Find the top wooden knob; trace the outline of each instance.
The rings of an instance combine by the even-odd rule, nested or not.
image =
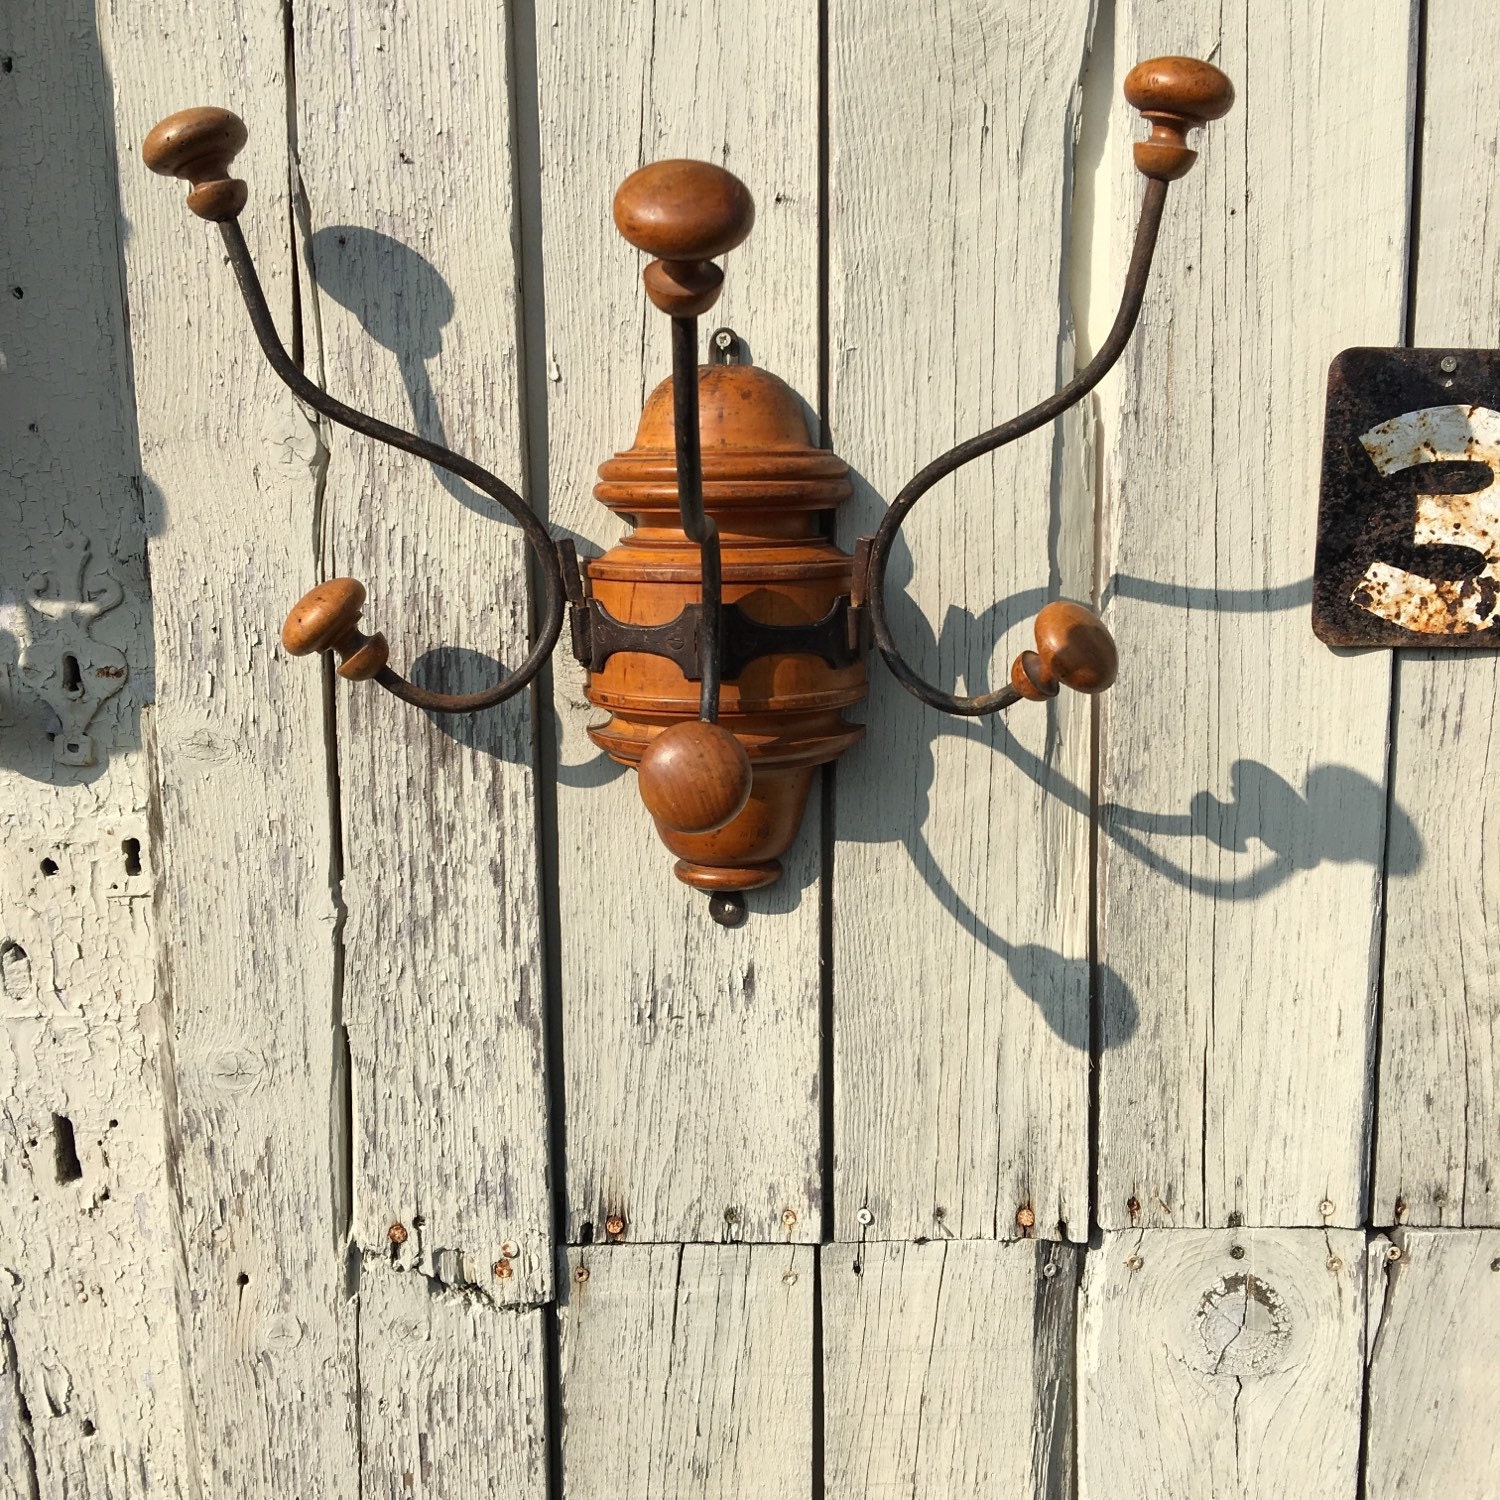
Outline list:
[[[628,176],[614,195],[613,216],[620,233],[632,245],[667,262],[697,262],[723,255],[743,242],[754,225],[755,209],[750,192],[738,178],[714,164],[686,159],[673,159],[647,165]]]
[[[248,141],[246,124],[233,112],[213,107],[199,107],[173,113],[154,126],[143,143],[142,155],[146,165],[155,173],[188,181],[193,186],[186,200],[192,212],[207,220],[218,222],[235,219],[247,202],[248,190],[245,182],[228,176],[228,166]]]
[[[1152,126],[1151,137],[1133,146],[1136,165],[1145,176],[1171,181],[1185,175],[1196,159],[1196,152],[1186,145],[1186,131],[1225,116],[1235,101],[1235,91],[1229,77],[1209,63],[1186,57],[1164,57],[1141,62],[1125,78],[1124,95],[1128,103],[1141,112]]]

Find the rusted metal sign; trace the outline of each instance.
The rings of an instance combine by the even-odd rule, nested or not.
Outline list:
[[[1500,376],[1500,350],[1355,348],[1342,352],[1330,367],[1314,587],[1313,623],[1316,636],[1332,646],[1500,647]]]

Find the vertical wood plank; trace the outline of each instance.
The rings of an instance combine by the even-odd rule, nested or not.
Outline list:
[[[1385,1262],[1384,1285],[1371,1287],[1371,1299],[1382,1298],[1369,1371],[1368,1452],[1365,1477],[1367,1498],[1475,1496],[1492,1494],[1500,1468],[1500,1380],[1493,1352],[1500,1335],[1500,1232],[1412,1230],[1398,1233],[1401,1260]]]
[[[393,1500],[448,1500],[452,1497],[492,1495],[513,1500],[546,1500],[546,1414],[542,1312],[534,1309],[504,1310],[480,1294],[452,1290],[420,1274],[374,1266],[361,1279],[360,1310],[362,1495]]]
[[[153,689],[149,585],[121,293],[110,98],[91,4],[9,7],[0,19],[0,202],[0,258],[5,268],[0,313],[0,444],[5,454],[0,526],[0,928],[0,1495],[23,1497],[179,1495],[191,1492],[175,1287],[179,1259],[167,1160],[150,906],[156,859],[147,819],[149,775],[143,725]]]
[[[569,1251],[571,1277],[562,1310],[563,1478],[568,1500],[612,1500],[621,1495],[649,1495],[662,1500],[808,1494],[812,1484],[812,1345],[815,1251],[802,1245],[622,1245]]]
[[[1212,57],[1237,83],[1237,113],[1209,131],[1194,172],[1173,187],[1142,324],[1121,367],[1100,394],[1107,441],[1103,479],[1107,617],[1120,646],[1121,678],[1102,706],[1101,1001],[1098,1213],[1104,1225],[1307,1224],[1362,1222],[1364,1201],[1377,878],[1383,856],[1388,658],[1332,654],[1312,637],[1307,610],[1326,364],[1341,346],[1399,340],[1406,239],[1411,7],[1366,1],[1287,8],[1270,0],[1173,6],[1169,31],[1155,3],[1122,5],[1117,48],[1122,66],[1165,49]],[[1115,265],[1123,266],[1141,186],[1133,173],[1118,193]],[[1119,104],[1120,135],[1139,135],[1135,115]]]
[[[890,1496],[922,1500],[986,1493],[1046,1497],[1072,1495],[1074,1308],[1082,1252],[1070,1246],[1027,1242],[991,1243],[933,1241],[920,1244],[830,1245],[822,1250],[827,1494],[835,1500]]]
[[[1500,708],[1500,662],[1490,653],[1408,653],[1398,655],[1392,797],[1408,820],[1393,827],[1388,882],[1374,1213],[1378,1223],[1495,1225],[1500,1222],[1500,891],[1488,849],[1500,817],[1492,725]],[[1486,85],[1485,61],[1500,41],[1500,15],[1441,0],[1429,0],[1423,95],[1420,242],[1412,296],[1416,344],[1494,347],[1500,307],[1500,210],[1495,205],[1499,132],[1491,113],[1473,109],[1474,90]]]
[[[1204,1495],[1353,1500],[1357,1486],[1365,1300],[1364,1239],[1357,1230],[1178,1230],[1108,1232],[1086,1261],[1078,1351],[1080,1500],[1146,1494],[1165,1500],[1197,1500]]]
[[[364,1250],[385,1253],[390,1225],[408,1229],[399,1261],[512,1303],[544,1300],[552,1282],[542,1030],[541,913],[530,701],[526,694],[479,716],[423,715],[369,684],[336,688],[347,930],[343,1004],[353,1071],[355,1235]],[[296,10],[298,147],[319,355],[327,388],[353,404],[467,453],[519,490],[522,480],[515,226],[506,9],[464,1],[401,7],[316,0]],[[486,688],[526,653],[527,553],[519,532],[494,502],[440,471],[341,429],[331,429],[322,503],[328,571],[360,577],[370,589],[366,618],[390,638],[393,664],[424,685],[451,692]],[[514,1275],[501,1282],[490,1271],[506,1244]]]
[[[867,738],[838,767],[835,902],[834,1134],[837,1144],[836,1223],[841,1234],[868,1208],[876,1235],[1016,1236],[1017,1209],[1032,1206],[1036,1224],[1067,1238],[1087,1236],[1089,706],[1068,694],[1046,710],[1024,704],[1003,721],[956,720],[922,707],[874,661]],[[1072,328],[1060,299],[1081,77],[1093,10],[1087,0],[1039,8],[1006,0],[966,0],[935,19],[921,8],[888,7],[875,28],[861,5],[830,6],[830,419],[834,445],[858,475],[840,530],[845,545],[876,528],[883,504],[934,454],[1039,400],[1072,371]],[[1092,504],[1072,441],[1058,428],[969,466],[931,494],[904,529],[888,577],[893,625],[910,660],[928,678],[973,694],[1004,679],[1015,651],[1031,645],[1029,620],[1050,595],[1088,596]]]
[[[636,793],[635,782],[588,742],[580,670],[564,653],[555,660],[559,758],[557,808],[570,1238],[619,1211],[636,1239],[781,1237],[784,1211],[796,1213],[795,1237],[816,1239],[822,1202],[819,1150],[819,819],[815,796],[779,885],[750,897],[750,920],[733,932],[713,925],[703,896],[680,885]],[[661,0],[589,11],[543,0],[536,8],[549,402],[550,518],[595,555],[619,535],[619,524],[590,496],[598,463],[631,442],[646,393],[670,373],[669,322],[643,298],[640,256],[620,239],[609,218],[613,191],[626,174],[648,161],[685,154],[718,161],[745,179],[758,205],[752,237],[726,260],[726,289],[709,325],[732,324],[748,342],[752,357],[815,401],[818,375],[817,9],[813,2],[676,5]]]
[[[292,288],[283,7],[272,0],[217,10],[165,0],[150,7],[110,4],[108,65],[113,76],[126,242],[127,287],[155,597],[163,1003],[170,1014],[179,1137],[174,1141],[188,1275],[185,1338],[204,1489],[253,1496],[351,1496],[357,1488],[354,1321],[345,1283],[347,1214],[336,1008],[332,836],[318,675],[288,667],[277,644],[281,610],[312,579],[320,460],[315,431],[262,362],[214,230],[186,212],[181,186],[150,177],[138,159],[141,139],[155,119],[185,105],[222,100],[245,117],[251,138],[237,168],[252,187],[242,223],[281,330],[291,328]]]

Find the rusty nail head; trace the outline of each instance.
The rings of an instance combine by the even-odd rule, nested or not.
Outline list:
[[[1025,1230],[1031,1229],[1035,1223],[1035,1214],[1033,1208],[1028,1204],[1023,1204],[1016,1211],[1015,1220],[1018,1226]]]
[[[797,1214],[792,1209],[785,1209],[781,1216],[781,1222],[786,1229],[791,1230],[797,1222]]]
[[[622,1235],[626,1227],[626,1222],[622,1215],[614,1214],[607,1217],[605,1225],[606,1231],[610,1236],[615,1237]]]
[[[1325,1217],[1331,1216],[1335,1210],[1335,1205],[1332,1200],[1326,1198],[1320,1202],[1319,1207],[1320,1214]]]
[[[408,1238],[408,1232],[404,1224],[398,1222],[391,1224],[388,1230],[388,1240],[393,1244],[398,1246],[405,1243]]]
[[[494,1275],[500,1279],[510,1279],[514,1274],[512,1265],[509,1259],[502,1258],[496,1261],[492,1267]]]
[[[1385,1252],[1387,1261],[1395,1262],[1401,1260],[1403,1255],[1402,1249],[1394,1244],[1390,1244]]]
[[[1451,373],[1456,370],[1457,364],[1456,358],[1450,355],[1443,358],[1440,363],[1440,367],[1444,373]]]
[[[514,1259],[519,1253],[517,1243],[508,1241],[502,1244],[501,1249],[501,1256],[507,1259]]]
[[[583,1283],[589,1281],[590,1273],[588,1267],[584,1265],[579,1265],[576,1269],[574,1275],[575,1282]]]
[[[724,1210],[723,1218],[725,1222],[732,1225],[739,1221],[739,1214],[737,1209],[733,1207],[729,1207]]]
[[[864,1227],[868,1227],[872,1225],[875,1217],[872,1210],[867,1207],[863,1207],[858,1210],[856,1217],[860,1225]]]

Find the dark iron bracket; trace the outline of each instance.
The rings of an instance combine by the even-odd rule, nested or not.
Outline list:
[[[723,680],[736,680],[751,662],[768,655],[809,654],[818,656],[834,670],[856,665],[868,650],[868,623],[865,610],[852,606],[849,595],[840,597],[819,621],[793,625],[773,625],[752,618],[733,602],[721,605],[722,633],[720,652]],[[631,652],[660,656],[675,663],[688,681],[700,681],[701,603],[687,604],[673,620],[652,626],[630,624],[613,617],[596,598],[570,601],[573,654],[580,664],[597,673],[616,652]]]

